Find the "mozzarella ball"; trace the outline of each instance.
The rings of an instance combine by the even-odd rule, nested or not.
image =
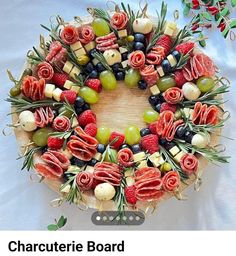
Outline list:
[[[111,66],[116,63],[120,63],[122,59],[121,57],[121,53],[118,50],[114,49],[109,49],[111,50],[106,50],[103,54],[103,55],[107,62],[109,66]]]
[[[191,82],[187,82],[183,85],[182,89],[184,97],[188,100],[194,100],[198,99],[201,93],[201,92],[197,86],[197,85]]]
[[[153,27],[152,21],[148,18],[138,18],[134,20],[133,25],[133,29],[135,33],[139,33],[146,34],[150,33],[152,31]]]
[[[95,195],[96,198],[101,201],[108,201],[112,199],[115,195],[115,189],[111,184],[107,183],[102,183],[98,185],[97,185],[94,191]]]
[[[33,131],[37,129],[37,126],[35,122],[35,118],[34,114],[30,111],[26,110],[26,111],[21,112],[19,116],[19,122],[21,126],[22,129],[28,132]]]
[[[198,133],[194,135],[191,142],[192,145],[198,148],[204,148],[209,144],[210,140],[210,136],[207,132],[206,134],[204,133]]]

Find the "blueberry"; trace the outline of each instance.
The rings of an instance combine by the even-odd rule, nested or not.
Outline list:
[[[128,52],[125,52],[121,54],[122,58],[122,61],[124,61],[128,59]]]
[[[142,90],[145,90],[146,89],[148,85],[147,84],[144,80],[140,80],[138,83],[138,88]]]
[[[176,131],[176,136],[180,139],[184,139],[186,131],[187,131],[187,128],[184,126],[179,126]]]
[[[67,181],[68,180],[74,175],[71,173],[64,173],[64,177]]]
[[[120,81],[124,80],[125,76],[125,72],[121,71],[120,71],[116,73],[115,74],[116,80]]]
[[[147,163],[148,167],[154,167],[153,163],[148,159]]]
[[[132,145],[131,149],[134,154],[141,152],[141,148],[139,144],[134,144],[136,145]]]
[[[177,61],[178,62],[181,56],[181,54],[177,51],[176,50],[171,53],[172,55]]]
[[[134,41],[137,42],[145,43],[146,39],[145,35],[140,33],[135,33],[134,36]]]
[[[135,42],[133,48],[134,46],[134,50],[138,50],[145,51],[145,45],[143,43],[139,42]]]
[[[159,103],[159,97],[156,95],[151,95],[148,100],[149,100],[149,103],[153,106],[154,106]]]
[[[191,143],[192,139],[195,134],[193,131],[187,130],[184,135],[184,139],[187,143]]]
[[[160,145],[165,147],[165,146],[167,142],[168,141],[164,138],[160,138],[159,141],[159,143]]]
[[[161,65],[165,74],[170,72],[171,70],[171,66],[168,60],[166,59],[164,59]]]
[[[120,148],[120,149],[129,148],[130,148],[128,144],[125,143],[121,145]]]
[[[41,153],[44,154],[46,151],[47,153],[48,147],[46,146],[41,149]]]
[[[77,108],[83,107],[83,106],[85,103],[84,99],[82,97],[78,96],[75,101],[74,103],[74,107]]]
[[[81,160],[77,158],[73,157],[71,160],[71,164],[74,165],[78,166],[79,167],[83,167],[85,165],[85,161]]]
[[[166,150],[170,150],[172,148],[176,145],[175,143],[171,141],[167,141],[165,144],[165,146]]]
[[[93,66],[92,62],[90,62],[85,66],[84,71],[89,74],[90,73],[94,70],[94,64]]]
[[[164,95],[163,97],[163,93],[160,93],[158,96],[161,103],[165,102]]]
[[[79,115],[84,111],[82,107],[74,107],[76,114]]]
[[[89,75],[90,78],[98,78],[99,74],[98,74],[97,70],[93,70]]]
[[[122,68],[121,63],[116,63],[111,66],[113,71],[115,72],[119,72],[121,68]]]
[[[94,58],[94,53],[97,53],[98,52],[96,48],[93,49],[89,51],[89,56],[91,59]]]
[[[151,133],[150,129],[148,128],[143,128],[140,130],[140,134],[142,138],[143,137]]]
[[[96,166],[94,165],[99,161],[93,158],[88,162],[88,165],[92,166]]]
[[[102,63],[98,62],[100,63],[97,63],[95,67],[98,72],[100,73],[106,70],[105,69],[105,68]]]
[[[86,102],[83,106],[83,111],[88,110],[90,109],[90,105],[87,103]]]
[[[97,149],[98,152],[102,154],[102,152],[103,154],[106,149],[106,146],[102,144],[98,144]]]
[[[159,104],[155,105],[154,110],[158,112],[159,114],[160,112],[162,103],[157,103]]]

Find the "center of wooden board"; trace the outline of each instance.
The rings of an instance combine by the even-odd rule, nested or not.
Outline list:
[[[143,91],[137,88],[129,88],[122,82],[118,82],[116,90],[110,91],[106,91],[104,90],[99,94],[100,98],[97,104],[92,105],[92,109],[95,113],[97,117],[97,123],[98,127],[103,126],[109,127],[113,131],[117,131],[123,133],[125,128],[129,125],[136,125],[140,128],[147,126],[143,120],[143,112],[148,109],[152,109],[148,101],[148,97],[150,96],[150,92],[148,89]]]

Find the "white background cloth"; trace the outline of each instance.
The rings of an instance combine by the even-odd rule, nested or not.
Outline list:
[[[175,230],[236,229],[236,163],[235,142],[224,138],[220,139],[227,147],[227,153],[232,157],[230,163],[220,167],[209,165],[203,176],[203,183],[200,192],[195,192],[192,187],[185,192],[188,196],[188,200],[182,202],[172,199],[160,204],[156,212],[140,227],[99,227],[92,224],[90,218],[93,211],[80,212],[75,206],[65,205],[59,208],[53,208],[48,204],[52,199],[56,198],[56,194],[48,189],[44,184],[36,184],[29,181],[29,174],[25,171],[20,171],[22,161],[16,161],[17,155],[16,141],[13,135],[5,137],[0,135],[0,230],[45,230],[47,225],[62,214],[68,217],[68,223],[65,229],[71,230],[100,229]],[[21,68],[25,60],[26,52],[38,43],[39,34],[45,32],[38,24],[47,24],[50,16],[59,14],[66,20],[72,20],[75,15],[80,16],[87,15],[86,10],[88,6],[105,8],[106,1],[95,0],[87,1],[69,0],[65,1],[47,0],[0,0],[0,88],[1,92],[0,119],[1,130],[11,121],[9,116],[5,115],[11,110],[9,105],[3,101],[12,85],[7,78],[6,69],[9,68],[16,76],[20,75]],[[223,134],[236,139],[236,103],[235,98],[236,92],[235,85],[236,79],[235,75],[236,67],[236,42],[225,40],[215,31],[208,34],[209,38],[206,49],[208,54],[212,57],[221,70],[222,74],[230,79],[232,83],[231,92],[224,97],[228,101],[224,107],[231,112],[232,117],[225,127]],[[169,17],[177,7],[181,12],[179,24],[184,25],[187,20],[182,17],[181,0],[177,1],[169,1]],[[149,13],[155,15],[155,9],[159,9],[160,1],[149,0]],[[133,8],[138,8],[138,1],[128,1]]]

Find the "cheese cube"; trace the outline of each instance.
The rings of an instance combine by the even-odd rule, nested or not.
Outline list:
[[[168,27],[173,30],[175,30],[177,28],[177,24],[174,22],[167,22],[166,27]]]
[[[80,168],[78,166],[74,165],[70,165],[67,170],[69,172],[74,172],[78,170]]]
[[[82,45],[80,41],[77,41],[77,42],[71,45],[70,46],[71,50],[74,51],[78,50],[78,49],[82,48]]]
[[[72,120],[71,127],[74,128],[78,126],[79,125],[78,121],[76,117],[75,116]]]
[[[132,177],[128,177],[127,176],[126,181],[127,186],[132,186],[135,182],[134,178]]]
[[[94,65],[95,66],[98,62],[99,64],[99,60],[95,58],[92,60],[92,62]]]
[[[163,156],[160,156],[153,161],[152,162],[155,167],[159,167],[161,165],[165,162],[163,158],[161,157]]]
[[[148,159],[152,162],[160,156],[160,153],[158,152],[153,153],[152,155],[150,155]]]
[[[94,171],[94,167],[92,166],[87,165],[86,169],[85,170],[86,172],[93,173]]]
[[[190,115],[190,108],[184,108],[183,111],[186,117],[188,118]]]
[[[125,171],[124,174],[125,177],[132,177],[134,174],[134,170],[133,169],[129,169]]]
[[[68,74],[70,74],[70,73],[74,66],[71,62],[67,61],[66,61],[65,65],[64,63],[63,71]]]
[[[122,38],[127,36],[127,30],[125,29],[121,30],[119,30],[118,33],[119,38]]]
[[[93,158],[99,161],[102,159],[102,154],[98,152],[97,152]]]
[[[142,169],[140,168],[148,167],[147,161],[146,160],[142,160],[144,161],[141,161],[137,167],[137,169]]]
[[[60,98],[62,91],[60,88],[56,88],[53,92],[53,98],[57,101],[59,102],[60,100]]]
[[[66,89],[69,89],[67,90],[71,89],[71,88],[74,84],[72,81],[68,80],[67,79],[63,87]]]
[[[173,67],[177,64],[177,63],[176,59],[172,56],[174,55],[171,55],[171,54],[167,56],[167,58],[172,68]]]
[[[80,74],[81,70],[78,68],[74,66],[71,71],[69,75],[74,79],[76,80],[78,75]]]
[[[191,109],[189,111],[189,119],[192,120],[193,115],[194,111],[195,110]]]
[[[84,48],[81,48],[79,49],[74,52],[77,58],[82,57],[80,56],[86,55],[86,52]]]
[[[121,62],[123,68],[126,68],[129,64],[129,60],[124,60],[126,61]]]
[[[85,50],[88,52],[95,48],[96,46],[96,45],[95,41],[91,41],[91,42],[85,45],[84,46]]]
[[[52,98],[53,96],[53,92],[55,89],[55,85],[53,84],[46,84],[45,87],[45,91],[44,92],[46,97],[48,98]]]
[[[171,153],[172,157],[173,156],[177,155],[180,151],[180,149],[176,146],[175,146],[173,147],[168,151]]]
[[[61,187],[60,192],[65,193],[69,193],[71,188],[71,186],[69,184],[67,185],[63,188],[62,189],[63,185]]]
[[[176,30],[174,30],[171,28],[167,26],[166,27],[164,31],[164,34],[167,35],[171,36],[169,37],[173,36],[173,35],[175,31]]]
[[[160,66],[158,66],[157,69],[157,71],[161,78],[162,77],[165,75],[162,67]]]
[[[76,85],[75,85],[71,87],[71,90],[76,92],[78,94],[80,90],[80,87]]]
[[[142,160],[146,159],[146,155],[145,152],[141,151],[143,152],[141,152],[134,154],[133,158],[134,156],[134,160],[135,164],[137,162],[143,161]]]
[[[159,95],[160,93],[160,91],[158,87],[156,86],[158,85],[153,85],[155,86],[150,87],[151,94],[154,95]]]
[[[128,52],[128,49],[125,47],[119,47],[119,50],[121,54],[124,53]]]
[[[181,151],[174,157],[174,160],[179,163],[183,155],[185,155],[185,152]]]

